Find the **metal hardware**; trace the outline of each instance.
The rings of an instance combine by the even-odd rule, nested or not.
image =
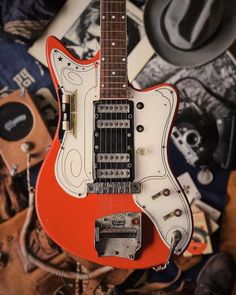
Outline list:
[[[158,198],[158,197],[165,196],[169,196],[170,194],[170,190],[166,188],[161,191],[152,196],[153,201],[154,200]]]
[[[124,257],[129,259],[134,260],[136,252],[141,248],[141,236],[142,230],[141,217],[141,213],[133,212],[122,212],[120,213],[112,214],[96,220],[95,225],[95,247],[97,251],[99,256],[113,256]]]
[[[141,155],[142,156],[146,154],[146,149],[142,147],[141,147],[137,149],[137,154]]]
[[[138,102],[136,106],[138,109],[143,109],[144,108],[144,104],[142,102]]]
[[[164,220],[167,220],[172,217],[177,216],[175,217],[180,217],[182,214],[182,210],[178,209],[176,209],[166,215],[164,216],[163,217]]]
[[[98,104],[97,112],[100,113],[128,113],[130,112],[130,108],[129,104],[100,104],[99,106]]]
[[[130,120],[97,120],[97,128],[118,128],[116,129],[121,128],[130,128]]]
[[[87,185],[87,191],[88,193],[103,194],[109,194],[107,193],[114,194],[125,194],[129,193],[136,194],[141,192],[141,184],[136,182],[132,183],[133,182],[112,182],[108,181],[110,182],[105,182],[91,183]]]
[[[94,182],[105,182],[113,182],[115,178],[118,181],[131,183],[135,178],[134,135],[133,102],[129,100],[100,100],[94,102],[94,111],[93,116],[94,120],[93,141],[94,151],[93,164],[94,172],[93,170]],[[106,112],[110,112],[109,116],[106,115]],[[131,163],[131,167],[126,166]],[[112,189],[116,190],[112,184]],[[126,187],[124,185],[123,187],[127,191]],[[117,107],[119,110],[115,111]]]
[[[13,164],[11,167],[10,171],[10,175],[13,176],[15,176],[17,173],[18,169],[18,165],[17,164]]]
[[[144,127],[142,125],[138,125],[136,129],[137,129],[138,132],[143,132],[144,131]]]
[[[71,95],[69,94],[62,94],[62,103],[65,104],[69,104],[70,103]]]
[[[97,163],[125,163],[130,161],[130,157],[128,153],[100,153],[98,154],[97,155]]]
[[[107,179],[107,178],[111,179],[118,178],[118,179],[123,178],[129,178],[130,176],[130,170],[128,169],[98,169],[97,172],[97,177],[101,179]]]
[[[33,143],[29,142],[25,142],[21,144],[21,150],[26,153],[30,152],[33,148]]]
[[[165,270],[169,264],[172,257],[177,246],[181,240],[182,238],[182,234],[180,230],[175,230],[172,234],[170,250],[169,249],[169,254],[168,254],[166,262],[163,264],[152,268],[157,272],[163,270]]]

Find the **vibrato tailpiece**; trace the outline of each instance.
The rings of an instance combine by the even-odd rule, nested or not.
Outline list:
[[[142,230],[141,213],[131,212],[124,213],[120,213],[109,215],[96,220],[95,225],[95,246],[98,256],[111,256],[122,257],[134,260],[137,252],[141,247],[141,238]]]

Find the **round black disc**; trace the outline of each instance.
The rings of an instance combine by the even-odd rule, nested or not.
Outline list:
[[[30,110],[25,104],[16,102],[10,102],[5,104],[0,107],[0,137],[7,141],[16,141],[26,137],[31,130],[33,125],[33,117]]]

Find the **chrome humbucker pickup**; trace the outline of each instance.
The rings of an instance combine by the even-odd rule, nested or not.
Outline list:
[[[130,128],[130,120],[98,120],[97,123],[97,128],[128,128],[126,129]]]
[[[130,170],[128,169],[98,169],[97,171],[97,175],[100,179],[104,178],[102,179],[109,178],[107,179],[120,178],[129,178],[130,176]]]
[[[98,104],[97,112],[100,113],[128,113],[130,112],[130,108],[129,104],[100,104],[99,106]]]
[[[142,230],[142,226],[141,213],[133,212],[122,212],[102,217],[102,218],[95,220],[95,246],[98,256],[111,256],[122,257],[134,260],[137,252],[141,247]]]
[[[128,153],[100,153],[98,154],[97,155],[97,163],[128,163],[130,161],[130,157]]]

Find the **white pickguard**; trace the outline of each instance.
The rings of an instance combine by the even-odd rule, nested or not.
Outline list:
[[[181,231],[182,235],[182,240],[178,245],[175,252],[177,255],[188,244],[191,237],[192,229],[192,222],[191,213],[187,201],[171,171],[167,159],[167,142],[174,114],[176,109],[177,97],[171,86],[166,85],[160,88],[151,90],[146,92],[140,92],[130,88],[129,91],[129,99],[134,101],[134,124],[135,172],[135,181],[142,184],[141,193],[133,196],[136,204],[147,214],[154,224],[166,245],[170,248],[172,232],[177,229]],[[77,121],[74,135],[70,132],[65,132],[60,151],[58,154],[55,166],[55,174],[58,182],[63,189],[70,195],[74,197],[86,197],[87,193],[86,189],[88,183],[93,183],[93,102],[99,99],[99,64],[81,65],[76,63],[65,55],[64,53],[54,49],[51,54],[52,66],[58,82],[59,86],[63,86],[63,92],[72,94],[76,92],[77,100],[77,104],[76,108],[77,116]],[[170,196],[161,196],[155,199],[151,197],[164,189],[170,189]],[[182,212],[181,216],[172,216],[165,220],[164,217],[171,213],[178,208]],[[140,133],[136,130],[136,125],[144,125],[144,131]],[[139,102],[144,103],[144,108],[140,110],[135,106]],[[61,61],[58,60],[62,57]]]

